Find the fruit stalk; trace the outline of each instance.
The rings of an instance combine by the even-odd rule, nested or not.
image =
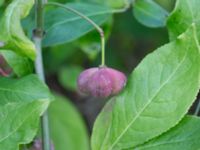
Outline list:
[[[35,62],[35,69],[37,74],[41,80],[45,82],[44,70],[43,66],[42,51],[42,41],[44,33],[43,28],[43,14],[44,0],[35,0],[35,8],[36,24],[36,28],[33,32],[33,41],[34,41],[37,53],[37,56]],[[43,150],[50,150],[50,141],[49,130],[48,115],[47,111],[46,111],[41,118],[41,126]]]
[[[56,6],[62,8],[66,10],[74,13],[87,21],[92,25],[93,25],[95,29],[99,32],[101,39],[101,66],[105,66],[105,37],[103,29],[100,27],[92,20],[91,19],[80,12],[72,8],[65,5],[60,4],[55,2],[49,2],[44,5]]]

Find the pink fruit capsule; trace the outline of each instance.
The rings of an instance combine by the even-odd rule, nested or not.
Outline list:
[[[126,76],[121,72],[111,68],[105,67],[101,67],[97,68],[97,67],[95,68],[91,68],[86,70],[81,73],[79,77],[77,82],[79,90],[83,93],[96,97],[100,97],[104,98],[108,97],[112,95],[116,95],[117,94],[122,90],[126,83]]]

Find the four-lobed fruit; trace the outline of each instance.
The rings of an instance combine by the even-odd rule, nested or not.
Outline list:
[[[106,98],[107,97],[118,94],[123,88],[125,86],[126,82],[126,76],[121,72],[111,68],[105,67],[94,67],[96,68],[91,68],[86,70],[81,73],[79,77],[77,82],[79,90],[83,93],[89,95],[96,97]]]

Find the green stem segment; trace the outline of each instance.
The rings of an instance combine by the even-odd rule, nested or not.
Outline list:
[[[35,29],[33,34],[33,38],[36,48],[37,52],[37,56],[35,62],[35,69],[37,74],[41,80],[45,82],[44,70],[43,67],[42,50],[42,40],[44,32],[43,29],[43,13],[44,1],[42,0],[35,0],[35,6],[36,24],[36,29]],[[41,126],[42,138],[43,150],[50,150],[50,142],[49,129],[48,118],[48,114],[46,111],[41,118]]]
[[[91,19],[80,12],[72,8],[65,5],[60,4],[55,2],[49,2],[44,5],[48,5],[60,7],[66,10],[74,13],[87,21],[92,25],[93,25],[95,29],[99,32],[101,39],[101,48],[102,54],[101,58],[102,56],[101,60],[102,58],[101,62],[101,66],[105,66],[105,39],[104,32],[101,27],[100,27],[93,21]]]

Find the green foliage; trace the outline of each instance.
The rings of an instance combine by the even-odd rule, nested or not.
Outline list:
[[[93,150],[111,150],[134,149],[141,150],[145,149],[150,150],[185,149],[187,150],[199,148],[200,133],[200,119],[195,117],[186,117],[179,123],[186,113],[194,101],[198,92],[200,83],[200,52],[198,39],[200,39],[199,20],[199,12],[198,7],[200,4],[199,0],[178,0],[174,10],[167,21],[171,42],[159,48],[154,52],[146,57],[134,71],[131,75],[127,86],[121,94],[111,99],[100,114],[95,124],[92,136],[92,146]],[[46,109],[52,97],[47,87],[35,75],[31,75],[18,79],[0,78],[0,149],[5,150],[19,150],[18,145],[29,143],[35,136],[38,128],[39,118]],[[99,40],[99,36],[96,31],[89,33],[95,28],[86,21],[75,14],[60,8],[49,7],[46,12],[45,21],[46,36],[43,41],[44,46],[56,46],[49,51],[45,51],[44,57],[49,60],[45,62],[48,66],[47,70],[55,73],[61,65],[73,59],[71,56],[75,55],[76,61],[80,64],[83,62],[76,52],[78,46],[92,59],[97,55],[100,47]],[[0,16],[2,15],[0,26],[1,30],[0,37],[0,41],[5,45],[0,52],[2,54],[17,76],[23,76],[31,73],[33,68],[32,63],[30,59],[34,60],[35,56],[35,46],[26,36],[21,26],[21,20],[27,16],[34,3],[34,0],[14,0],[8,6],[3,16],[1,12],[5,9],[0,8]],[[81,116],[70,102],[61,96],[56,96],[56,101],[49,107],[51,133],[52,139],[55,145],[56,150],[89,150],[88,136]],[[104,25],[109,34],[112,23],[108,22],[116,8],[127,8],[132,0],[86,0],[88,2],[97,4],[81,3],[69,3],[62,6],[67,6],[79,11],[93,20],[99,25]],[[136,0],[133,4],[133,11],[137,20],[144,25],[151,27],[164,27],[169,13],[152,0]],[[58,75],[60,83],[66,88],[72,90],[76,90],[76,79],[83,68],[76,66],[69,66],[69,64],[60,70]],[[24,23],[24,28],[30,38],[35,25],[33,12]],[[121,55],[115,51],[115,55],[109,55],[109,63],[116,58],[118,63],[120,61],[117,56]],[[69,45],[66,43],[79,39],[79,40]],[[53,0],[60,2],[66,2],[63,0]],[[4,1],[0,0],[0,7]],[[74,1],[84,2],[81,0],[70,0]],[[118,41],[122,42],[123,37]],[[5,1],[7,6],[9,1]]]
[[[177,124],[185,114],[195,99],[199,89],[199,81],[200,71],[199,67],[200,63],[199,46],[196,35],[195,25],[192,25],[189,29],[176,40],[158,49],[154,52],[146,57],[134,71],[131,75],[125,90],[119,95],[113,98],[103,111],[102,111],[95,124],[92,139],[92,146],[93,150],[98,150],[102,149],[106,150],[119,149],[124,149],[137,146],[161,134]]]
[[[2,18],[3,10],[0,6],[0,18],[1,16]]]
[[[200,140],[200,118],[192,116],[187,116],[175,127],[170,130],[159,137],[152,140],[143,145],[136,148],[136,150],[195,150],[199,149],[200,145],[199,138]]]
[[[168,12],[152,0],[136,0],[133,4],[133,12],[135,17],[140,23],[149,27],[164,27],[166,23],[167,15],[168,17]]]
[[[47,33],[43,43],[44,46],[51,46],[60,44],[68,42],[70,42],[79,38],[87,33],[93,29],[94,29],[92,25],[85,20],[73,13],[69,12],[62,8],[57,8],[47,12],[46,15],[45,28]],[[97,5],[81,3],[69,3],[65,5],[72,8],[76,9],[77,10],[85,15],[90,18],[99,25],[105,23],[110,16],[112,12],[112,10],[106,7],[101,6]]]
[[[5,43],[5,46],[2,48],[12,50],[19,54],[24,55],[34,60],[36,54],[35,53],[35,47],[33,43],[26,37],[21,26],[20,20],[24,18],[28,15],[30,10],[32,7],[34,3],[34,0],[14,0],[6,9],[2,18],[0,22],[0,27],[1,31],[0,36],[0,41]]]
[[[63,0],[49,0],[49,2],[56,2],[60,3],[73,2],[80,2],[80,0],[67,0],[69,1]]]
[[[83,70],[83,68],[79,66],[67,66],[63,68],[62,68],[59,73],[58,76],[59,74],[59,81],[61,85],[67,89],[74,90],[74,91],[77,90],[77,79],[79,75]]]
[[[27,75],[31,73],[32,73],[33,69],[33,63],[26,57],[21,56],[16,54],[15,52],[7,50],[0,50],[0,54],[2,54],[4,58],[9,65],[13,70],[16,75],[20,77],[21,76]]]
[[[29,76],[19,79],[0,78],[0,95],[1,99],[0,104],[0,122],[1,126],[0,131],[0,150],[19,150],[18,145],[23,144],[30,143],[36,134],[38,128],[39,122],[39,118],[43,112],[47,109],[49,103],[52,97],[47,87],[34,75],[29,75]]]
[[[118,9],[121,8],[128,7],[129,3],[130,4],[129,0],[78,0],[81,1],[87,1],[93,3],[97,3],[103,5],[109,6],[109,7]]]
[[[170,10],[174,9],[174,5],[176,0],[169,0],[165,1],[161,0],[154,0],[155,2],[167,10],[172,11]]]
[[[5,0],[0,0],[0,7],[3,5],[4,1]]]
[[[89,150],[89,141],[86,129],[83,121],[79,113],[69,101],[69,100],[61,96],[56,95],[58,96],[55,96],[55,101],[50,105],[49,110],[51,136],[55,146],[55,150]]]
[[[68,43],[68,38],[67,41],[66,41],[67,43],[65,43],[65,40],[60,43],[59,43],[55,45],[53,43],[50,43],[50,44],[53,44],[51,48],[51,49],[54,49],[54,47],[59,47],[60,49],[58,49],[57,53],[61,53],[62,49],[61,48],[64,48],[65,50],[62,51],[76,51],[76,49],[82,50],[84,53],[87,54],[88,57],[89,57],[89,59],[94,60],[100,51],[100,36],[99,36],[99,33],[95,30],[91,32],[83,33],[81,29],[80,34],[82,34],[82,35],[78,35],[78,37],[75,36],[75,39],[72,39],[73,42],[71,43],[70,44]],[[26,31],[30,38],[32,34],[32,31],[34,28],[34,12],[32,10],[30,14],[26,19],[23,20],[22,24],[23,24],[24,30]],[[101,20],[103,21],[103,26],[102,27],[104,29],[105,35],[107,40],[111,32],[112,24],[113,21],[112,20],[111,14],[109,14],[109,16],[106,17],[107,18],[106,21]],[[78,17],[80,20],[85,21],[82,18],[80,18],[77,16],[71,13],[70,12],[67,11],[62,9],[58,9],[63,12],[63,14],[72,16],[73,15],[74,16],[74,18],[72,18],[72,20],[75,18],[76,19]],[[51,63],[49,66],[53,66],[52,68],[54,67],[54,64],[55,64],[61,60],[57,59],[57,62],[53,62],[53,64],[50,62],[49,63]],[[66,36],[66,37],[68,36],[68,32],[65,34],[65,32],[61,33]],[[46,19],[50,17],[50,19],[54,19],[49,15],[49,17],[47,17],[47,15],[45,17]],[[58,38],[57,35],[55,34],[55,41]],[[53,11],[50,9],[47,11],[47,13]],[[77,24],[77,26],[79,26],[78,28],[80,28],[78,22],[74,23]],[[71,37],[67,37],[70,38],[69,40],[69,42],[71,41]],[[73,29],[73,23],[70,26],[72,26]],[[62,28],[60,28],[60,32],[61,32]],[[75,34],[72,32],[72,33],[69,33],[69,34]],[[86,24],[89,25],[87,22],[85,22]],[[94,28],[91,26],[91,29],[90,30]],[[91,6],[94,6],[90,4],[90,8]],[[50,23],[51,25],[53,25],[53,23]],[[72,38],[74,37],[74,35],[72,35]],[[70,47],[71,46],[70,50],[68,47]],[[77,5],[77,3],[73,5]],[[88,11],[85,9],[84,11]],[[102,7],[105,8],[105,6]],[[63,27],[63,28],[66,28],[66,27]],[[74,29],[74,30],[77,30],[77,29]],[[51,58],[51,59],[54,59],[54,58]],[[56,9],[54,8],[53,10]],[[65,19],[67,18],[67,16],[66,17]],[[92,10],[90,10],[92,12]],[[70,14],[68,14],[69,12]],[[59,13],[58,15],[60,15]],[[73,47],[71,45],[73,45]],[[62,20],[59,20],[62,21]],[[48,53],[48,52],[45,52]],[[68,52],[71,53],[71,52]]]
[[[199,11],[200,1],[198,0],[177,0],[176,5],[174,10],[169,17],[167,24],[171,40],[175,39],[176,37],[182,33],[193,23],[195,23],[197,27],[197,34],[199,41],[200,39],[200,15]]]

